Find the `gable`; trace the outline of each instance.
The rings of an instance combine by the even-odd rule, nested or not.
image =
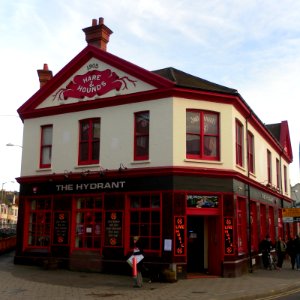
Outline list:
[[[114,99],[125,97],[128,95],[145,93],[162,88],[170,87],[174,86],[174,83],[158,75],[137,66],[131,63],[98,48],[89,45],[84,49],[59,72],[18,109],[18,113],[22,119],[30,117],[37,117],[49,114],[57,114],[74,109],[77,111],[87,109],[92,103],[93,107],[104,99],[109,99],[113,106]]]
[[[124,95],[134,93],[143,92],[155,89],[156,87],[142,80],[108,64],[100,60],[93,57],[81,66],[78,71],[73,74],[36,107],[37,109],[56,106],[64,104],[71,104],[80,101],[92,101],[96,99]]]

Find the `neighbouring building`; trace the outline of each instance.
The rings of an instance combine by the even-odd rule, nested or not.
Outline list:
[[[284,121],[266,126],[244,100],[237,90],[213,83],[171,67],[153,71],[146,70],[105,51],[111,32],[101,18],[93,21],[91,27],[83,29],[88,45],[60,71],[54,77],[47,64],[38,73],[41,88],[17,110],[24,124],[21,176],[17,179],[20,184],[19,214],[15,263],[41,264],[50,257],[55,259],[60,267],[101,272],[130,273],[130,267],[126,262],[127,256],[133,248],[133,236],[139,236],[145,252],[145,264],[157,273],[167,269],[173,270],[178,278],[186,278],[189,273],[202,272],[227,277],[238,276],[257,265],[259,241],[268,233],[274,242],[278,236],[285,237],[294,233],[293,224],[282,223],[282,208],[292,207],[289,172],[292,155],[288,123]]]

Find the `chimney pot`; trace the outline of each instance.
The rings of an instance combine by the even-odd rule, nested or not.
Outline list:
[[[97,24],[97,20],[95,19],[92,20],[92,25],[93,26],[82,29],[84,31],[88,45],[91,45],[101,49],[101,50],[106,51],[107,45],[108,44],[110,35],[113,33],[108,27],[104,25],[104,18],[100,17],[102,18],[99,18],[99,24]]]
[[[37,70],[38,75],[40,83],[40,88],[44,86],[47,82],[53,78],[52,70],[51,72],[48,68],[48,64],[44,64],[42,69]]]

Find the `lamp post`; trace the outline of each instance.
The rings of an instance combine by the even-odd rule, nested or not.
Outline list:
[[[1,197],[1,201],[3,204],[4,200],[4,185],[7,183],[14,183],[14,181],[7,181],[9,182],[3,182],[2,184]]]

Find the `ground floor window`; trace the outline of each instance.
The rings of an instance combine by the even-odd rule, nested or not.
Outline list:
[[[29,227],[28,234],[28,245],[34,247],[48,247],[50,243],[51,220],[51,216],[52,204],[51,198],[40,198],[38,199],[32,199],[30,203],[30,207],[28,227]]]
[[[155,251],[160,251],[161,247],[161,200],[159,194],[150,194],[131,195],[129,196],[130,206],[130,247],[133,248],[133,236],[139,236],[142,246],[144,250]]]
[[[102,242],[102,226],[103,214],[102,210],[103,202],[101,195],[100,197],[89,196],[91,197],[80,197],[76,198],[76,223],[75,244],[75,248],[93,249],[97,249],[101,248]]]

